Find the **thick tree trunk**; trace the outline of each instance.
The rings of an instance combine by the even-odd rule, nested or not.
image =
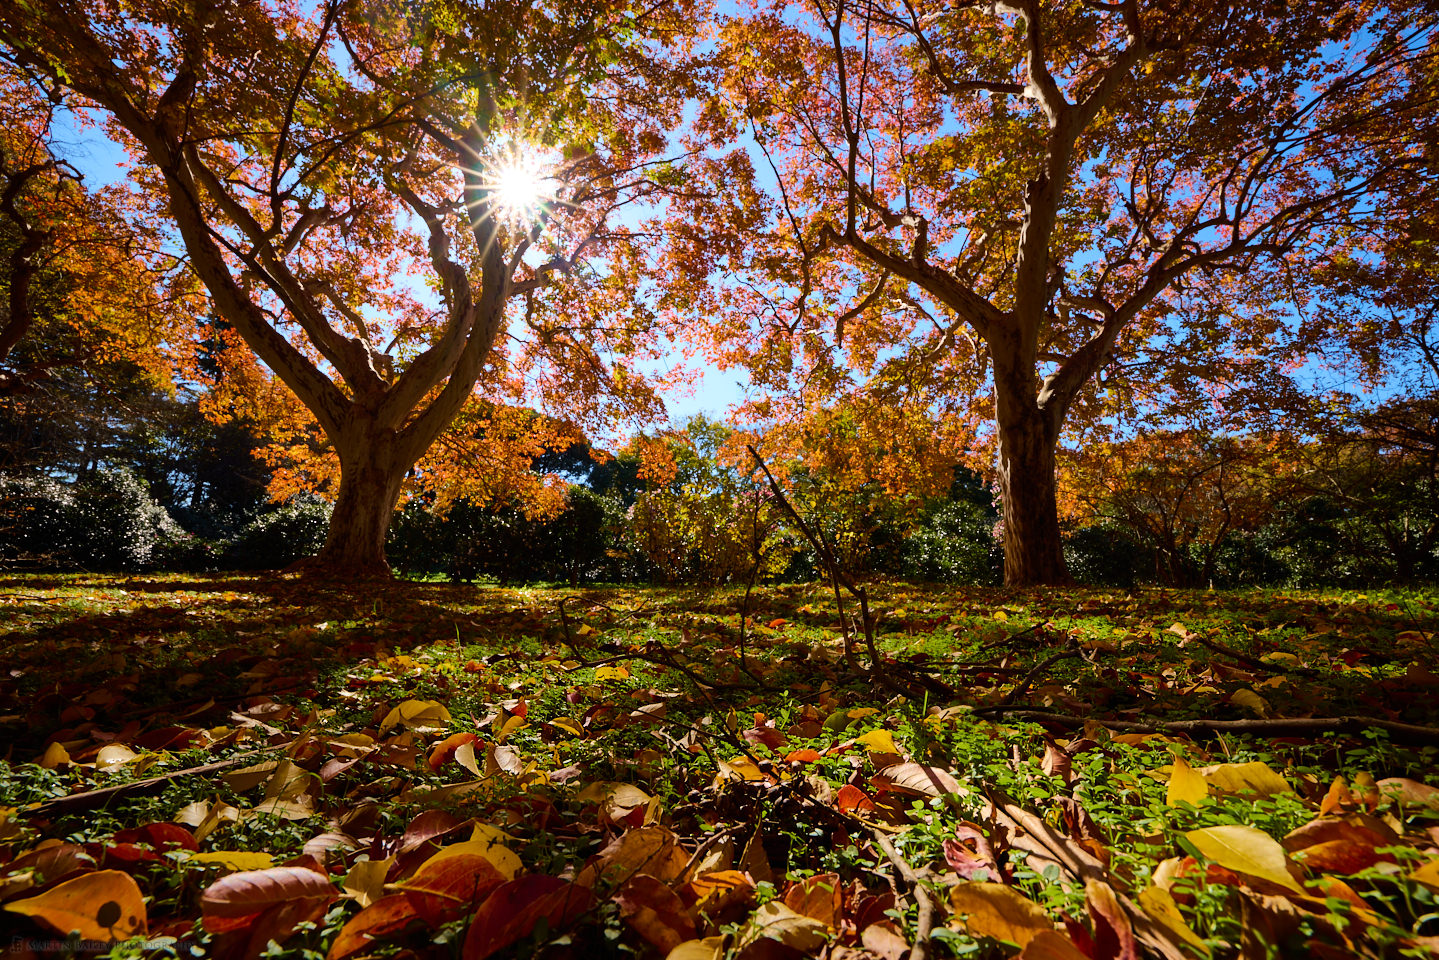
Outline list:
[[[1057,510],[1055,474],[1055,449],[1057,431],[1049,427],[1046,415],[1027,404],[1019,403],[1002,410],[998,420],[999,453],[998,464],[1003,520],[1004,580],[1005,586],[1023,586],[1043,584],[1065,584],[1070,582],[1064,562]]]
[[[357,418],[334,440],[341,462],[341,479],[326,541],[318,557],[309,566],[315,574],[348,578],[389,577],[391,573],[385,554],[386,535],[399,495],[402,482],[413,463],[412,459],[400,454],[394,433]]]

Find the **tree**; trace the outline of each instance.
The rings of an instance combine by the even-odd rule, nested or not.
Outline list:
[[[1165,405],[1183,413],[1215,402],[1268,402],[1320,340],[1296,315],[1323,292],[1313,268],[1341,253],[1373,254],[1364,237],[1428,173],[1423,143],[1434,138],[1435,16],[1426,4],[1256,4],[1211,0],[1183,3],[1016,0],[948,3],[815,1],[804,5],[761,2],[723,26],[722,78],[703,116],[712,145],[751,142],[710,163],[715,190],[739,198],[712,242],[729,283],[708,310],[723,317],[721,357],[750,366],[759,384],[792,383],[811,393],[935,391],[976,399],[962,415],[988,421],[1002,501],[1006,584],[1065,581],[1056,503],[1055,452],[1061,433]],[[750,243],[725,242],[743,227]]]
[[[285,3],[62,3],[6,5],[0,13],[0,44],[39,84],[70,91],[100,110],[137,159],[137,178],[158,212],[169,218],[216,311],[313,417],[339,462],[334,514],[319,562],[328,572],[385,576],[384,536],[406,475],[471,399],[486,366],[497,376],[525,363],[502,352],[509,335],[532,332],[530,363],[587,372],[571,394],[644,382],[606,365],[602,341],[622,346],[655,333],[623,311],[597,331],[581,298],[633,285],[623,262],[586,274],[584,260],[623,251],[636,228],[612,223],[614,211],[663,189],[665,167],[655,166],[685,86],[648,55],[687,20],[683,2],[652,7],[615,0],[564,2],[433,0],[403,6],[332,0],[300,9]]]

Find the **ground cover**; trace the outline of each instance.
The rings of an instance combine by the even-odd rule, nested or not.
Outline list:
[[[115,956],[463,957],[526,956],[719,958],[1092,957],[1429,956],[1439,943],[1439,598],[1432,592],[1009,591],[877,584],[869,598],[886,681],[846,660],[833,594],[818,585],[743,590],[525,589],[418,584],[325,587],[284,577],[10,576],[0,586],[0,916],[16,955],[108,952]]]

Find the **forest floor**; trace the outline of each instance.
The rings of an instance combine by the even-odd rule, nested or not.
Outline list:
[[[878,958],[1128,958],[1432,956],[1439,947],[1439,593],[1402,592],[1011,591],[881,583],[870,587],[876,665],[860,628],[848,658],[834,595],[820,584],[724,590],[530,589],[399,583],[346,588],[274,576],[9,576],[0,577],[0,898],[11,956],[425,957]]]

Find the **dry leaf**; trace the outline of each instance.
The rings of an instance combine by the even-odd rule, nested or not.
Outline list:
[[[62,936],[77,932],[81,939],[110,942],[145,935],[148,929],[145,905],[139,886],[129,874],[116,870],[104,870],[83,875],[59,884],[37,896],[5,904],[3,909],[39,920]]]

